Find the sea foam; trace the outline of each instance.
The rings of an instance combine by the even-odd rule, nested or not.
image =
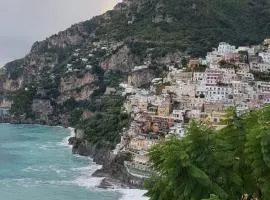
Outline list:
[[[71,148],[73,147],[69,144],[69,140],[71,137],[75,137],[75,128],[69,127],[68,128],[69,132],[70,130],[70,135],[64,138],[59,144],[61,146],[69,147]]]
[[[149,200],[149,198],[144,196],[144,195],[146,192],[145,190],[133,189],[120,189],[119,192],[123,195],[120,200]]]

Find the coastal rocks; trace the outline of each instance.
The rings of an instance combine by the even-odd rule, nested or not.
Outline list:
[[[96,171],[92,176],[101,177],[106,177],[100,187],[104,188],[110,187],[111,184],[117,183],[118,185],[123,184],[123,186],[133,187],[138,188],[142,187],[144,179],[130,175],[127,171],[124,164],[125,161],[130,161],[132,156],[128,153],[120,153],[114,156],[109,149],[100,148],[96,145],[89,142],[85,139],[85,135],[83,130],[77,129],[75,131],[75,136],[69,139],[69,144],[73,146],[73,153],[78,154],[84,156],[91,156],[94,162],[98,164],[103,165],[102,169]]]

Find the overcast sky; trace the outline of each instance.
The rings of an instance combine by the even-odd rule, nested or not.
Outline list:
[[[74,23],[89,19],[93,16],[100,14],[107,10],[112,9],[115,4],[122,0],[0,0],[0,66],[11,60],[22,57],[29,51],[32,44],[38,40],[42,40],[51,35],[67,28]]]

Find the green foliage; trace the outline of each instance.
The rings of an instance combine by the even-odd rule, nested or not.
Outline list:
[[[6,64],[5,68],[6,68],[8,75],[10,79],[15,80],[21,76],[23,75],[23,70],[24,72],[23,65],[23,59],[18,59],[20,60],[16,60],[12,62]]]
[[[113,11],[108,14],[111,18],[110,23],[103,23],[96,34],[100,37],[111,38],[118,40],[123,40],[132,38],[156,42],[165,48],[172,45],[184,52],[189,53],[195,56],[199,56],[203,55],[220,41],[224,41],[239,45],[258,44],[269,35],[270,25],[269,27],[270,15],[270,5],[268,0],[260,0],[256,1],[252,0],[228,0],[224,1],[216,0],[149,0],[140,1],[125,12],[121,12]],[[170,22],[165,20],[158,23],[153,23],[153,19],[158,17],[162,19],[171,19]],[[157,9],[157,4],[164,6]],[[133,24],[128,24],[128,21],[133,21]]]
[[[32,117],[32,103],[34,98],[36,94],[36,89],[34,86],[30,86],[26,88],[28,89],[21,89],[18,91],[16,93],[13,97],[13,103],[11,107],[10,112],[16,116],[24,115],[27,117],[25,118]]]
[[[123,112],[122,109],[123,102],[123,98],[115,95],[111,95],[98,99],[96,99],[89,105],[94,104],[91,109],[94,109],[94,114],[91,118],[86,120],[82,122],[82,125],[85,129],[88,141],[92,142],[100,147],[104,147],[109,149],[113,149],[118,142],[120,138],[120,134],[124,128],[128,125],[130,120],[129,115]]]
[[[75,126],[80,123],[83,112],[82,110],[74,110],[71,114],[69,120],[70,124],[73,126]]]
[[[186,136],[180,139],[171,139],[155,146],[150,152],[150,157],[154,168],[157,173],[147,180],[145,186],[148,191],[147,195],[153,200],[164,200],[168,199],[172,200],[205,199],[221,199],[223,200],[236,199],[240,200],[243,194],[249,194],[250,199],[258,198],[264,200],[269,199],[270,177],[270,136],[269,132],[270,110],[269,105],[263,108],[246,114],[240,117],[236,113],[235,109],[228,110],[227,119],[225,122],[227,126],[219,131],[215,131],[202,125],[192,122],[188,128]]]
[[[215,195],[211,194],[210,197],[211,198],[205,199],[201,199],[204,200],[221,200]]]
[[[268,81],[266,82],[270,81],[270,72],[257,72],[253,71],[252,74],[254,75],[255,81]]]
[[[110,71],[106,73],[105,74],[105,78],[104,76],[105,82],[106,82],[108,86],[114,87],[118,87],[120,82],[124,81],[125,79],[125,74],[120,71]]]

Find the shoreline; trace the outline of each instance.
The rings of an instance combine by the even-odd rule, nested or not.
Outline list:
[[[99,185],[95,186],[98,188],[110,191],[112,191],[120,193],[123,196],[118,200],[129,200],[133,198],[135,200],[148,200],[149,198],[144,196],[144,195],[146,192],[147,191],[137,188],[132,188],[125,184],[123,186],[123,183],[119,180],[117,180],[105,173],[103,175],[105,176],[96,176],[95,174],[104,167],[103,166],[96,163],[93,161],[95,164],[100,166],[101,168],[96,170],[91,176],[97,178],[101,178]],[[76,130],[78,129],[71,127],[66,128],[70,131],[70,136],[66,137],[68,138],[68,140],[64,139],[68,142],[66,143],[69,147],[73,148],[73,146],[74,145],[70,144],[69,139],[76,136]],[[83,156],[88,158],[93,159],[91,156]],[[59,127],[64,128],[66,127],[59,126]]]
[[[105,169],[104,165],[108,165],[107,168],[111,167],[116,163],[109,163],[112,161],[110,157],[110,151],[102,149],[97,149],[93,144],[88,144],[86,140],[82,138],[84,133],[82,130],[71,127],[58,125],[50,125],[34,123],[11,123],[5,122],[0,124],[15,125],[29,125],[51,127],[56,127],[65,129],[69,131],[69,135],[61,141],[62,145],[68,147],[72,150],[72,155],[77,156],[87,157],[92,160],[95,164],[101,166],[90,175],[90,176],[94,178],[101,178],[100,183],[96,187],[104,190],[117,192],[123,195],[119,200],[127,200],[133,198],[136,200],[148,200],[149,198],[142,196],[147,192],[137,185],[128,184],[125,180],[124,182],[122,177],[114,177]],[[72,138],[74,141],[74,138],[80,139],[83,144],[89,145],[90,149],[83,149],[89,152],[78,152],[76,148],[72,142]],[[127,179],[125,172],[120,171],[120,175]],[[106,163],[100,164],[105,161],[106,159]],[[99,160],[100,162],[95,162]],[[102,158],[100,159],[101,154]],[[79,134],[79,138],[78,137]]]

